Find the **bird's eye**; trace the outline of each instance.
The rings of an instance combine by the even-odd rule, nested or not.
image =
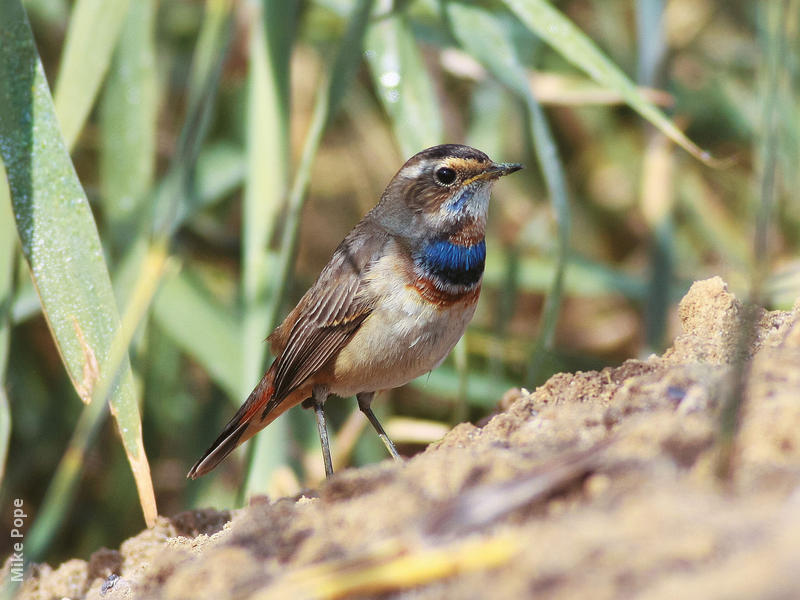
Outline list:
[[[457,173],[453,169],[446,167],[442,167],[437,169],[435,173],[435,177],[438,182],[444,185],[450,185],[454,183],[457,177]]]

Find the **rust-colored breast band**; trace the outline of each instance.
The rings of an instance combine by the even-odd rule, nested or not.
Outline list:
[[[448,308],[458,304],[468,305],[477,302],[480,292],[480,284],[474,286],[463,291],[455,292],[451,292],[441,289],[431,278],[419,278],[407,286],[416,290],[423,299],[439,308]]]

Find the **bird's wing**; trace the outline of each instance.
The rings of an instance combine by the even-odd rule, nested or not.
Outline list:
[[[314,284],[284,321],[269,338],[277,358],[273,364],[236,414],[227,424],[218,438],[190,470],[188,477],[196,478],[210,471],[234,449],[272,421],[277,415],[303,398],[295,398],[283,403],[294,392],[299,390],[305,381],[321,368],[344,347],[372,311],[374,299],[363,294],[365,273],[373,262],[380,258],[388,240],[388,234],[381,229],[362,220],[340,245]]]
[[[357,227],[339,246],[317,280],[282,324],[269,339],[280,350],[275,363],[274,400],[278,401],[290,393],[321,368],[344,347],[372,311],[374,299],[365,296],[362,292],[364,284],[363,274],[380,255],[388,240],[387,232],[371,227]]]

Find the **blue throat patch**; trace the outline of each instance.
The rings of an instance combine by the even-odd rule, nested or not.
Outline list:
[[[424,270],[448,283],[456,285],[470,285],[479,281],[483,273],[486,253],[485,240],[471,246],[464,246],[452,243],[446,240],[435,240],[424,246],[416,261]]]

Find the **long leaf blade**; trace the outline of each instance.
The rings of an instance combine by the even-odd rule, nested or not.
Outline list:
[[[294,35],[294,26],[298,7],[295,1],[265,0],[256,5],[250,44],[249,86],[248,91],[247,178],[243,206],[243,246],[242,293],[244,307],[242,334],[242,386],[238,400],[244,399],[262,375],[267,347],[263,339],[275,323],[270,323],[269,305],[270,297],[280,294],[279,290],[269,285],[268,276],[276,259],[275,253],[270,251],[269,245],[280,209],[284,202],[288,186],[289,139],[289,62]],[[275,469],[287,462],[288,421],[281,420],[252,441],[248,449],[248,473],[242,490],[249,494],[274,492],[271,485]]]
[[[353,7],[346,31],[326,81],[321,84],[315,102],[310,127],[305,139],[302,152],[289,194],[286,222],[281,242],[278,271],[275,281],[276,290],[284,290],[289,279],[294,257],[301,216],[311,175],[311,169],[326,126],[338,108],[344,95],[351,84],[359,63],[369,16],[373,5],[373,0],[358,0]],[[276,323],[282,299],[281,293],[274,295],[269,309],[270,323]]]
[[[504,0],[504,2],[528,28],[544,40],[567,60],[585,72],[597,82],[619,93],[625,100],[627,104],[688,152],[706,164],[718,164],[713,158],[688,138],[657,106],[647,99],[630,79],[609,59],[599,50],[593,41],[570,20],[545,0]]]
[[[380,100],[391,120],[393,130],[404,157],[409,157],[424,148],[441,143],[443,132],[442,121],[435,92],[419,49],[406,19],[402,17],[380,20],[369,28],[365,41],[366,55]]]
[[[10,334],[12,323],[11,313],[14,294],[14,286],[13,275],[16,243],[9,192],[6,180],[5,170],[0,160],[0,483],[4,475],[11,429],[11,420],[10,407],[5,388],[5,376],[9,355]]]
[[[233,398],[238,397],[242,386],[239,375],[241,366],[241,349],[238,343],[238,326],[227,314],[225,310],[215,304],[209,295],[192,283],[186,274],[181,273],[165,280],[153,304],[153,316],[165,332],[188,354],[198,361],[214,380]],[[203,323],[202,328],[198,328],[197,323]]]
[[[63,362],[79,396],[87,403],[100,377],[99,368],[106,361],[119,320],[110,280],[92,213],[73,167],[58,125],[52,99],[25,14],[19,0],[0,0],[0,11],[5,16],[0,22],[0,131],[0,152],[6,167],[18,234],[43,306],[44,313]],[[148,462],[143,447],[141,425],[130,366],[126,357],[109,400],[139,492],[145,519],[149,525],[155,522],[156,512]]]
[[[139,0],[130,6],[101,101],[100,112],[101,134],[100,173],[104,216],[118,247],[124,245],[137,230],[147,193],[151,187],[155,170],[158,97],[154,35],[156,8],[154,0]]]
[[[554,139],[543,111],[531,92],[525,70],[518,58],[516,48],[511,44],[512,37],[499,19],[493,14],[482,9],[451,2],[448,6],[448,13],[454,25],[454,31],[461,44],[489,69],[495,77],[519,95],[525,103],[530,125],[529,136],[536,153],[546,184],[552,208],[558,228],[558,239],[555,270],[542,315],[542,323],[529,368],[528,379],[534,382],[538,380],[546,352],[551,349],[561,306],[569,253],[571,219],[565,174]],[[481,36],[472,35],[475,30],[481,30]]]
[[[73,147],[91,109],[103,78],[109,66],[113,51],[124,22],[129,0],[78,0],[73,10],[55,88],[55,108],[67,148]]]

